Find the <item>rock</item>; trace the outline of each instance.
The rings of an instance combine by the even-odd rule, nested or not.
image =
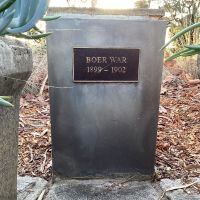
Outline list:
[[[31,50],[22,44],[15,40],[7,40],[4,38],[0,38],[0,96],[12,96],[12,103],[14,106],[14,108],[0,107],[0,171],[0,200],[16,200],[17,196],[17,190],[16,192],[17,182],[17,165],[18,143],[18,132],[19,110],[19,100],[21,92],[25,84],[25,80],[27,80],[31,72],[32,66],[32,57]],[[22,80],[24,81],[19,81],[18,79]]]
[[[41,178],[37,177],[34,177],[27,176],[23,177],[17,177],[17,200],[37,200],[40,195],[47,187],[47,181]]]
[[[200,198],[200,194],[188,194],[182,189],[178,189],[176,190],[170,191],[165,194],[168,198],[170,200],[199,200]],[[162,179],[160,183],[160,185],[163,191],[167,190],[168,189],[173,187],[177,187],[185,185],[181,181],[181,179],[174,180],[166,179]],[[196,178],[198,179],[193,179],[194,182],[197,181],[200,183],[200,178]]]
[[[123,180],[117,179],[97,179],[95,180],[67,180],[58,182],[54,184],[50,191],[45,200],[72,200],[76,199],[83,200],[120,200],[124,199],[129,200],[159,200],[160,194],[153,186],[150,181],[133,181],[127,182],[123,184]]]

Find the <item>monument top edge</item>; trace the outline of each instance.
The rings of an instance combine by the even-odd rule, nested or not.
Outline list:
[[[70,14],[79,14],[98,15],[115,15],[134,16],[140,16],[152,18],[158,18],[158,19],[164,16],[165,14],[164,10],[162,9],[111,9],[93,8],[86,8],[68,7],[51,7],[50,9],[49,7],[48,13],[55,14],[63,15]]]

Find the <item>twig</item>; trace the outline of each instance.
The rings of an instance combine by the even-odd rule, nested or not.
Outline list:
[[[131,176],[127,178],[123,181],[119,183],[122,185],[126,183],[134,180],[134,176]]]
[[[42,200],[44,196],[46,190],[44,189],[41,193],[37,200]]]
[[[190,183],[190,184],[178,186],[176,187],[172,187],[168,189],[167,189],[164,191],[159,199],[160,200],[163,198],[166,193],[167,192],[180,189],[185,189],[197,183],[199,181],[197,181]]]
[[[47,158],[47,154],[46,156],[48,150],[49,149],[47,149],[44,154],[44,160],[41,166],[41,172],[44,173],[45,166]]]
[[[48,129],[45,129],[40,135],[39,133],[39,137],[43,137],[47,132],[48,134]]]
[[[169,120],[167,121],[173,122],[172,119],[169,118],[165,116],[161,115],[159,115],[159,118],[163,118]]]
[[[44,90],[44,88],[48,78],[48,73],[42,83],[39,94],[41,97]]]
[[[30,162],[34,161],[33,160],[33,152],[32,148],[28,145],[28,147],[30,151],[30,158],[31,156]]]

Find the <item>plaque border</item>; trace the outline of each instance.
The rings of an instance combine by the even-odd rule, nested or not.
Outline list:
[[[75,46],[77,47],[72,47],[72,55],[73,53],[72,60],[72,69],[73,83],[137,83],[139,82],[140,72],[140,64],[141,50],[140,48],[124,47],[83,47]],[[97,48],[98,49],[126,49],[128,50],[135,49],[139,50],[139,55],[138,72],[138,80],[132,81],[133,80],[127,81],[122,81],[124,80],[119,81],[115,81],[103,80],[95,81],[97,80],[74,80],[74,52],[74,48],[84,49],[88,48],[89,49]]]

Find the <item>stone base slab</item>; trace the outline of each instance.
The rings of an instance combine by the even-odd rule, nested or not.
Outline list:
[[[83,200],[120,200],[124,199],[129,200],[158,200],[161,193],[161,191],[158,191],[155,186],[149,181],[131,181],[123,179],[98,179],[100,180],[94,179],[96,180],[73,180],[61,181],[53,185],[48,194],[45,200],[72,200],[76,199]]]

